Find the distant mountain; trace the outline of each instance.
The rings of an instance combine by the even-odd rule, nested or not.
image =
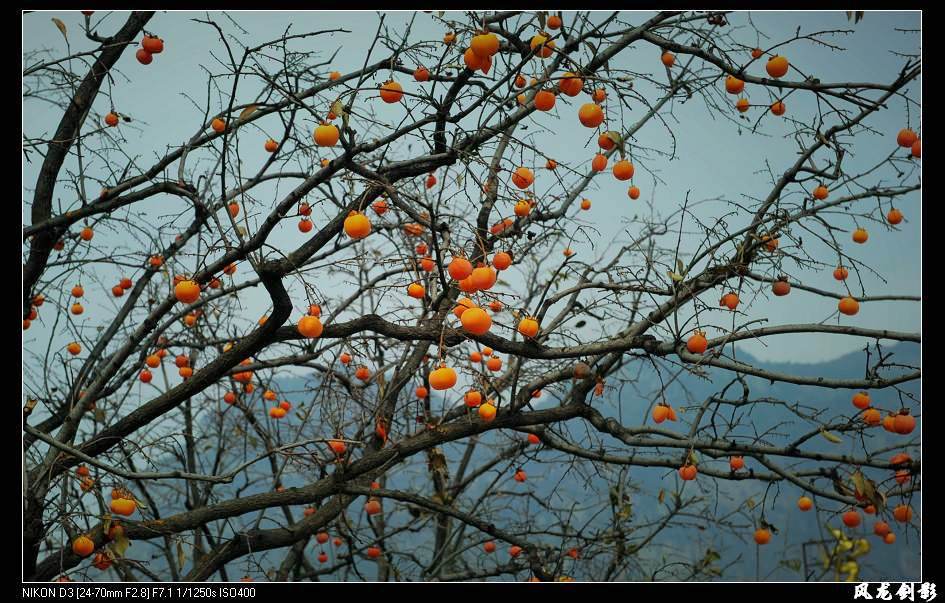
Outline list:
[[[720,580],[802,580],[805,554],[808,568],[816,568],[821,559],[816,545],[802,550],[802,544],[832,538],[824,526],[843,527],[838,516],[800,512],[795,505],[801,489],[784,481],[767,490],[758,481],[697,480],[684,489],[684,496],[701,495],[711,506],[716,517],[723,517],[733,526],[734,534],[693,517],[664,531],[637,555],[641,566],[650,569],[635,579],[650,579],[652,569],[681,560],[693,561],[718,554],[712,566],[724,569]],[[571,525],[608,525],[611,510],[598,515],[601,505],[607,506],[610,488],[617,480],[616,471],[576,470],[561,453],[529,447],[522,457],[499,463],[467,490],[460,506],[465,509],[492,480],[507,480],[499,491],[510,493],[530,491],[559,507],[571,507]],[[895,545],[887,545],[871,533],[875,517],[865,516],[863,524],[852,532],[866,537],[873,550],[860,561],[860,580],[877,581],[883,579],[914,581],[919,579],[919,543],[914,532],[910,534],[889,520],[898,536]],[[826,411],[825,416],[853,415],[852,390],[801,386],[746,377],[751,399],[770,397]],[[631,493],[632,517],[630,525],[645,534],[650,523],[661,517],[665,509],[655,500],[658,491],[674,492],[679,484],[674,470],[632,467],[626,484]],[[784,435],[810,431],[809,424],[797,425],[797,418],[776,404],[760,404],[736,411],[738,415],[751,414],[727,434],[727,421],[733,418],[731,407],[715,419],[721,437],[743,439],[775,428],[783,437],[771,443],[784,443]],[[606,416],[620,417],[625,425],[640,425],[649,402],[647,394],[659,390],[660,382],[649,363],[632,367],[635,390],[593,399],[591,403]],[[864,354],[858,353],[815,364],[763,362],[741,353],[738,361],[773,371],[834,379],[862,377],[865,369]],[[708,369],[704,378],[683,374],[667,388],[666,399],[679,411],[718,393],[733,377],[726,371]],[[490,513],[497,525],[524,525],[558,531],[561,523],[534,505],[512,513],[503,494],[483,500],[477,510]],[[389,470],[387,488],[406,488],[408,479],[420,485],[420,494],[430,495],[430,482],[425,473],[426,457],[417,458],[410,465]],[[388,545],[391,550],[409,550],[423,561],[429,560],[433,527],[417,533],[401,532]],[[521,433],[488,433],[481,438],[470,467],[493,458],[496,452],[521,438]],[[296,406],[307,403],[316,380],[290,376],[273,385]],[[844,434],[839,445],[818,436],[803,444],[804,450],[857,454],[863,444]],[[567,559],[561,571],[580,579],[586,576],[586,564],[606,564],[602,552],[609,552],[614,545],[600,542],[585,563]],[[779,531],[757,556],[752,534],[763,501],[765,519]],[[501,543],[497,554],[485,558],[479,545],[465,552],[463,565],[475,568],[508,560],[506,549]],[[883,350],[895,353],[889,362],[914,366],[921,364],[918,344],[900,344]],[[904,438],[879,429],[870,431],[868,446],[872,450],[903,444]],[[894,389],[873,391],[873,403],[880,408],[897,408],[901,405]],[[455,475],[466,441],[444,446],[451,475]],[[395,525],[407,519],[405,507],[385,504],[388,522]],[[624,455],[635,453],[613,438],[603,437],[610,453]],[[579,441],[587,430],[575,420],[567,426],[569,436]],[[264,567],[278,564],[282,556],[268,553],[255,557]],[[529,475],[526,485],[510,480],[515,468],[521,465]],[[901,391],[918,399],[920,384],[913,382],[900,386]],[[727,461],[699,457],[701,463],[727,470]],[[359,561],[359,570],[368,578],[375,576],[371,562]],[[670,428],[683,429],[695,410],[680,412],[681,421]],[[811,465],[775,457],[773,461],[796,469]],[[267,483],[246,485],[243,496],[264,490]],[[669,569],[655,575],[658,580],[681,579]],[[738,383],[724,397],[734,400],[743,394]],[[361,499],[350,508],[362,526]],[[889,479],[889,474],[866,471],[877,482]],[[918,494],[911,503],[920,521],[921,498]],[[746,469],[765,470],[752,459],[746,459]],[[466,537],[477,539],[483,536],[467,527]],[[742,506],[749,497],[757,506],[753,509]],[[555,404],[550,395],[540,401]],[[286,480],[287,487],[303,484]]]

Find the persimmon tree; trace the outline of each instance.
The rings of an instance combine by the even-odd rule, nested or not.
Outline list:
[[[378,15],[375,37],[342,51],[362,66],[339,72],[333,37],[344,29],[303,30],[286,14],[284,34],[262,41],[239,15],[192,15],[217,45],[203,65],[207,89],[190,91],[192,137],[155,149],[134,110],[116,105],[114,91],[132,85],[122,69],[159,66],[176,42],[161,13],[87,13],[80,32],[60,24],[67,50],[26,50],[23,103],[53,104],[62,116],[54,130],[26,121],[23,158],[39,171],[24,193],[24,550],[26,579],[231,580],[245,576],[268,580],[712,579],[737,560],[679,545],[679,530],[698,526],[705,542],[724,533],[756,546],[762,558],[784,538],[766,514],[780,495],[798,501],[795,513],[836,531],[824,538],[826,564],[802,580],[854,575],[869,532],[877,547],[918,530],[911,502],[919,491],[917,383],[921,372],[887,352],[889,342],[920,342],[920,335],[858,324],[858,309],[879,302],[914,311],[917,294],[885,290],[856,243],[894,245],[906,200],[919,189],[918,51],[897,54],[902,69],[876,82],[830,81],[791,57],[799,48],[829,50],[833,61],[851,61],[839,41],[855,25],[770,39],[743,13],[415,13],[394,27]],[[684,103],[700,103],[707,117],[768,140],[789,162],[744,156],[744,169],[770,175],[765,190],[733,190],[725,199],[655,198],[651,180],[686,178],[686,167],[668,163],[698,124],[677,123],[673,112]],[[788,373],[743,360],[741,345],[791,335],[866,338],[863,373],[838,378]],[[761,381],[850,393],[843,408],[756,394]],[[595,214],[595,189],[616,178],[626,190],[623,215]],[[784,323],[774,303],[786,294],[810,304],[810,322]],[[704,398],[669,393],[687,378],[713,383],[714,393]],[[560,157],[544,153],[562,125],[581,128]],[[856,152],[864,135],[886,150],[868,164]],[[902,131],[875,131],[876,116],[893,113]],[[719,506],[721,487],[742,481],[731,505]],[[644,131],[665,131],[660,149],[639,143]],[[597,225],[619,223],[619,237],[603,241]],[[830,290],[810,283],[825,272],[836,278]],[[662,479],[658,488],[642,487],[643,474]],[[763,321],[748,317],[748,306],[765,308]]]

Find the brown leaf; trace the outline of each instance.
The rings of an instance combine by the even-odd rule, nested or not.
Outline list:
[[[177,557],[178,567],[181,568],[183,567],[186,561],[186,553],[182,541],[178,539],[176,548],[177,550]]]
[[[239,116],[239,120],[243,120],[247,118],[254,113],[257,109],[259,105],[251,104],[242,110]]]
[[[52,20],[63,36],[67,41],[67,28],[65,24],[60,19],[53,17]]]

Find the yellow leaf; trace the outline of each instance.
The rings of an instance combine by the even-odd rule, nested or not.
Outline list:
[[[54,17],[52,20],[61,33],[66,40],[67,38],[67,28],[65,24],[59,19]]]
[[[667,271],[667,275],[671,278],[672,281],[676,282],[680,282],[684,280],[684,277],[675,272],[671,271]]]
[[[342,102],[340,98],[333,102],[330,108],[330,112],[338,116],[344,116],[345,114],[344,104]]]
[[[124,532],[123,530],[111,543],[111,551],[118,557],[123,557],[125,552],[130,545],[130,542]]]
[[[186,561],[186,553],[182,541],[178,539],[176,548],[177,550],[177,557],[178,567],[181,568],[183,567]]]
[[[841,443],[842,439],[838,436],[826,430],[822,429],[821,428],[820,432],[823,437],[832,443]]]
[[[239,120],[243,120],[247,118],[255,112],[258,107],[259,106],[255,104],[251,104],[242,110],[239,116]]]

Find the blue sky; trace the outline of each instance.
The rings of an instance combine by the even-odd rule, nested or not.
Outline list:
[[[672,161],[648,151],[638,160],[634,182],[644,192],[637,202],[626,197],[626,185],[604,173],[583,194],[593,202],[592,210],[579,218],[594,222],[596,246],[579,238],[571,246],[585,262],[607,255],[607,242],[630,240],[641,226],[627,222],[633,215],[666,215],[679,208],[688,191],[691,202],[719,198],[743,202],[764,197],[771,186],[765,160],[776,175],[796,158],[796,147],[783,120],[766,115],[757,133],[748,131],[762,109],[753,109],[740,129],[732,120],[709,115],[702,100],[668,103],[662,113],[674,136],[656,119],[639,131],[631,147],[676,153]],[[155,15],[146,28],[165,38],[165,49],[148,67],[138,64],[131,50],[121,57],[114,80],[97,99],[93,111],[99,118],[113,106],[134,119],[134,124],[121,124],[121,150],[147,167],[168,148],[180,145],[201,129],[208,71],[219,75],[224,51],[215,30],[191,19],[206,19],[207,13],[165,11]],[[801,40],[781,49],[793,63],[824,81],[892,81],[904,62],[896,53],[916,53],[920,34],[907,30],[920,28],[919,12],[869,12],[855,27],[842,12],[749,13],[752,24],[769,37],[760,41],[745,12],[730,16],[735,38],[747,45],[765,45],[791,37],[798,26],[802,33],[836,29],[853,30],[826,38],[845,49],[840,51]],[[301,40],[295,47],[318,51],[324,60],[338,50],[331,67],[344,73],[362,67],[367,41],[373,38],[379,20],[376,12],[233,12],[230,17],[247,32],[239,34],[233,24],[218,13],[209,15],[246,45],[276,38],[291,24],[291,32],[344,28],[351,31]],[[848,232],[841,235],[844,251],[872,266],[883,278],[864,273],[865,294],[920,294],[921,195],[917,192],[895,202],[907,219],[895,232],[878,223],[867,224],[871,237],[866,245],[854,246]],[[547,156],[585,166],[597,147],[575,118],[578,104],[560,97],[554,112],[534,115],[528,128]],[[768,346],[758,342],[742,342],[741,349],[773,361],[823,361],[863,347],[864,341],[850,337],[783,335]],[[896,99],[866,123],[875,133],[863,133],[846,165],[851,174],[864,170],[895,149],[895,133],[906,124],[906,102]],[[66,53],[63,37],[49,19],[56,16],[68,26],[72,52],[93,48],[80,34],[83,17],[78,11],[43,11],[23,16],[25,50],[48,48],[58,57]],[[788,298],[763,298],[746,307],[746,320],[767,317],[774,323],[818,322],[835,311],[835,302],[796,290]],[[920,304],[913,302],[876,302],[863,305],[857,317],[844,317],[841,324],[909,331],[920,330]],[[240,133],[240,153],[246,173],[252,173],[266,158],[261,143],[282,131],[281,121],[273,115]],[[385,24],[397,33],[413,18],[411,40],[440,40],[446,28],[434,13],[389,12]],[[54,130],[60,114],[51,105],[34,101],[25,104],[24,125],[28,137],[45,137]],[[656,47],[640,43],[618,56],[617,63],[665,80]],[[99,325],[113,304],[104,291],[87,293],[86,325]],[[292,250],[304,240],[292,219],[277,227],[271,242],[281,251]],[[96,256],[134,250],[136,244],[122,235],[111,234],[95,238]],[[285,194],[297,181],[258,190],[259,206],[248,208],[251,216],[264,217],[273,200]],[[179,200],[168,200],[166,205],[149,201],[139,214],[143,225],[184,209]],[[811,286],[839,291],[828,269],[816,274],[787,266],[784,270]],[[809,121],[814,105],[811,94],[794,95],[787,101],[788,117]],[[248,324],[267,311],[265,291],[256,290],[242,296]],[[112,150],[107,159],[88,157],[89,172],[104,175],[109,168],[120,171],[127,159]],[[96,12],[92,19],[99,32],[110,35],[124,22],[124,13]],[[24,225],[30,221],[28,205],[39,163],[24,163]],[[397,124],[405,116],[403,104],[377,108],[377,116]],[[699,218],[708,219],[722,211],[722,203],[707,200],[693,211]],[[24,336],[43,341],[54,322],[44,318]],[[805,235],[805,251],[828,262],[828,249]],[[561,193],[540,171],[535,191],[540,195]],[[635,122],[646,108],[631,101],[631,111],[623,114],[624,125]],[[222,109],[225,99],[215,90],[210,93],[210,115]],[[716,312],[702,321],[721,326],[732,324],[729,316]],[[76,197],[60,184],[55,195],[64,208]],[[247,82],[236,102],[250,102],[257,85]],[[887,168],[869,183],[895,184],[894,175]],[[656,91],[641,80],[635,90],[655,102]],[[299,310],[307,305],[300,285],[290,288]],[[117,275],[97,266],[96,273],[109,288]],[[700,236],[684,236],[681,251],[691,253]],[[748,87],[748,99],[767,104],[767,94]],[[836,216],[836,225],[851,231],[855,220],[845,215]],[[623,13],[623,19],[641,23],[650,13]],[[907,125],[920,130],[919,114],[911,107]],[[419,85],[404,74],[397,76],[408,91]],[[918,102],[921,87],[915,82],[905,91]],[[660,243],[672,247],[677,233],[671,232]],[[545,158],[525,155],[526,160],[542,166]],[[335,283],[319,280],[322,290],[335,290]],[[757,62],[750,72],[763,76],[763,63]],[[514,267],[507,279],[515,289]],[[371,61],[388,52],[378,48]],[[734,103],[734,97],[722,94],[722,101]],[[799,187],[788,187],[797,199]],[[689,220],[685,232],[696,229]],[[588,147],[577,150],[575,140]],[[448,12],[445,19],[462,17]],[[594,13],[594,20],[609,13]]]

